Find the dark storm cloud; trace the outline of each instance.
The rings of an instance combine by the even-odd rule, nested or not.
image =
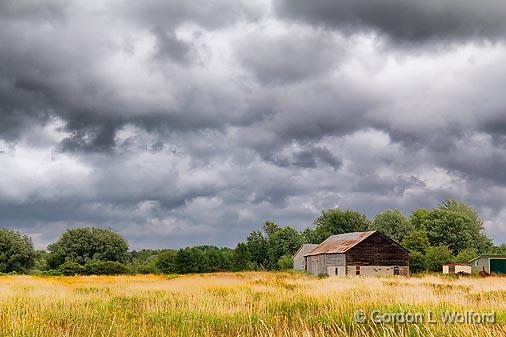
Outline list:
[[[295,0],[275,0],[275,7],[279,15],[313,24],[336,28],[351,35],[357,32],[376,31],[398,41],[405,42],[424,42],[432,40],[458,40],[481,39],[494,40],[506,38],[506,5],[503,1],[495,0],[476,1],[468,0],[430,0],[426,1],[410,0],[390,0],[382,1],[368,0],[364,1],[344,0],[317,0],[313,1]]]
[[[275,17],[268,2],[232,1],[150,1],[142,3],[89,1],[61,2],[5,1],[0,4],[0,185],[0,226],[14,226],[32,235],[39,246],[49,243],[68,226],[96,225],[110,227],[127,236],[133,247],[176,247],[195,244],[234,245],[267,219],[304,228],[325,208],[336,207],[356,209],[372,217],[384,208],[398,208],[407,214],[416,207],[434,207],[445,198],[460,198],[477,208],[497,242],[505,239],[506,181],[502,168],[506,165],[505,112],[506,49],[503,43],[475,43],[476,39],[499,40],[503,35],[504,6],[497,2],[399,2],[325,2],[275,1]],[[418,49],[398,48],[399,42],[418,43]],[[436,41],[447,48],[433,48],[424,42]],[[377,32],[390,38],[391,44],[375,37]]]

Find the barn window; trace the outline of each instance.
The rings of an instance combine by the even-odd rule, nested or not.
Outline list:
[[[394,275],[400,275],[400,268],[399,266],[395,266],[394,269]]]
[[[355,272],[358,277],[361,273],[361,269],[360,266],[356,266],[356,272]]]
[[[476,261],[475,262],[475,266],[478,266],[479,264],[478,260]]]
[[[338,267],[336,267],[335,270],[335,275],[338,275]]]

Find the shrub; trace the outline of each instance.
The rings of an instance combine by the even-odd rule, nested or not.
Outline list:
[[[81,265],[75,262],[71,261],[66,261],[66,262],[59,266],[58,271],[62,274],[67,276],[76,275],[80,275],[84,273],[84,267]]]
[[[278,259],[278,267],[282,270],[286,270],[293,269],[293,259],[292,257],[288,255],[285,255]]]
[[[443,245],[438,246],[429,248],[425,256],[425,262],[427,270],[434,272],[441,271],[443,265],[452,262],[454,259],[452,252],[448,247]]]
[[[413,273],[417,273],[422,272],[426,270],[425,265],[425,257],[421,252],[417,251],[413,251],[409,253],[409,260],[410,272]]]
[[[125,274],[129,273],[129,269],[123,264],[119,262],[115,261],[106,261],[94,260],[89,262],[84,265],[84,273],[88,275],[112,275]]]

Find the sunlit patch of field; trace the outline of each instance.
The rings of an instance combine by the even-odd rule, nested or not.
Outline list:
[[[123,337],[144,336],[275,336],[283,337],[340,336],[506,336],[506,278],[466,278],[454,279],[431,276],[420,278],[318,278],[297,274],[286,273],[248,272],[171,277],[167,276],[110,276],[56,277],[0,276],[0,336],[119,336]],[[496,312],[496,324],[375,324],[368,320],[363,324],[353,321],[356,310],[391,312],[433,312],[437,314],[446,311]]]

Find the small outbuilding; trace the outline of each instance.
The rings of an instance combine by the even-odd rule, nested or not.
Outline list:
[[[319,245],[317,244],[303,244],[295,254],[293,257],[293,266],[294,270],[303,271],[305,270],[305,260],[304,256],[307,254],[316,247]]]
[[[445,264],[447,265],[443,265],[443,274],[471,274],[472,272],[471,266],[467,264]]]
[[[506,255],[482,255],[474,259],[469,262],[472,270],[472,273],[476,273],[485,272],[489,274],[506,274]]]
[[[359,276],[377,276],[400,275],[409,275],[409,251],[401,245],[378,231],[367,231],[333,235],[304,255],[304,269],[308,272],[315,275],[344,276],[350,275]]]

